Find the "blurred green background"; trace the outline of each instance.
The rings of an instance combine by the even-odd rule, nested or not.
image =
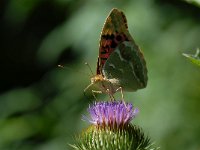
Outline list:
[[[71,148],[67,145],[73,142],[74,135],[87,127],[89,123],[82,121],[81,118],[82,114],[87,114],[86,110],[89,104],[92,100],[84,96],[83,91],[86,86],[90,83],[91,72],[83,63],[88,62],[91,66],[93,71],[95,71],[98,52],[98,43],[101,30],[106,17],[112,8],[116,7],[124,11],[128,20],[129,30],[136,42],[143,50],[147,64],[149,78],[147,87],[136,92],[124,93],[125,99],[133,104],[140,109],[140,113],[132,122],[143,128],[144,132],[151,137],[152,141],[163,150],[200,150],[200,68],[194,65],[181,55],[184,53],[195,53],[196,48],[200,47],[200,9],[198,1],[194,4],[192,1],[140,0],[0,0],[0,7],[0,121],[0,150],[66,150]],[[98,99],[107,100],[110,98],[100,95]],[[57,64],[65,64],[65,69],[59,68]],[[121,97],[118,93],[116,97]]]

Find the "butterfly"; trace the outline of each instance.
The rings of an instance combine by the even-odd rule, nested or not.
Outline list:
[[[145,60],[143,54],[140,49],[136,44],[129,32],[126,18],[123,12],[116,8],[113,8],[106,19],[100,37],[99,50],[99,54],[97,64],[96,74],[91,79],[91,84],[83,91],[85,92],[90,91],[98,93],[106,93],[112,96],[116,92],[120,89],[124,91],[135,91],[138,89],[145,88],[147,84],[148,77],[147,76],[147,69]]]

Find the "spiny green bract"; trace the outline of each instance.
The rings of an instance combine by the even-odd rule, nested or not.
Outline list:
[[[120,129],[113,129],[105,127],[106,128],[99,128],[93,125],[91,126],[79,136],[76,139],[76,144],[72,145],[71,145],[74,149],[79,150],[154,150],[158,148],[152,148],[152,145],[149,138],[144,136],[144,134],[141,130],[141,129],[135,126],[129,124],[128,126]]]

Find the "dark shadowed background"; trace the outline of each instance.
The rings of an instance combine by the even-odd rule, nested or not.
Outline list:
[[[89,104],[92,100],[88,97],[84,96],[83,90],[90,82],[91,73],[87,66],[84,65],[85,61],[89,63],[93,71],[95,71],[98,52],[98,43],[101,30],[106,17],[112,8],[116,7],[124,11],[128,20],[129,30],[136,42],[141,48],[143,52],[147,63],[149,80],[146,88],[136,92],[124,93],[125,100],[131,102],[140,109],[140,113],[132,122],[143,128],[144,132],[151,137],[152,141],[163,150],[200,150],[200,68],[194,65],[182,56],[182,53],[195,53],[196,48],[200,47],[200,5],[198,2],[194,3],[189,3],[185,1],[143,0],[23,0],[1,0],[0,3],[0,149],[5,150],[66,150],[71,148],[67,145],[73,142],[74,135],[87,127],[89,123],[82,121],[81,118],[82,114],[87,114],[86,110]],[[98,99],[107,100],[110,98],[101,95]],[[65,69],[59,68],[57,64],[63,64]]]

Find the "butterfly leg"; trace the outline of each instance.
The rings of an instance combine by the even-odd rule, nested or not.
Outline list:
[[[122,101],[124,101],[124,97],[122,87],[118,87],[120,88],[116,89],[116,92],[120,90],[121,91],[121,95]]]
[[[121,92],[122,100],[125,106],[126,106],[126,101],[125,103],[123,92],[122,87],[119,87],[116,91],[116,92],[120,90]]]
[[[97,96],[96,98],[95,93],[103,94],[102,93],[102,91],[98,91],[92,90],[92,94],[93,96],[96,100],[97,101],[98,101]]]
[[[114,95],[111,93],[109,89],[106,89],[106,92],[109,96],[111,101],[115,101]]]

